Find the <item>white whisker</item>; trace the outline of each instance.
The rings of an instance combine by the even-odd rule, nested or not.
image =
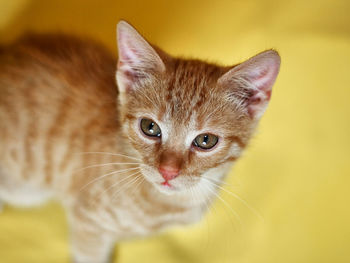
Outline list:
[[[139,173],[141,172],[139,171],[136,172],[131,174],[121,180],[117,180],[117,182],[116,182],[110,186],[105,189],[99,196],[100,197],[106,192],[115,186],[122,183],[123,182],[133,176],[138,174]]]
[[[224,181],[213,179],[215,178],[205,177],[207,176],[203,176],[201,177],[217,183],[220,184],[226,185],[232,187],[234,187],[232,185]]]
[[[115,153],[105,152],[80,152],[75,154],[103,154],[107,155],[116,156],[124,157],[132,159],[139,161],[143,161],[139,158],[138,158],[122,154]]]
[[[203,179],[207,180],[208,182],[213,184],[214,185],[227,193],[235,198],[241,202],[256,216],[261,220],[264,221],[264,218],[252,207],[243,199],[236,194],[215,183],[211,181],[207,178],[203,177]]]
[[[239,222],[240,225],[242,225],[241,219],[240,218],[236,211],[234,210],[233,209],[223,198],[221,198],[219,194],[218,194],[208,186],[206,185],[205,185],[207,189],[217,197],[226,207],[230,209],[230,210],[235,216]]]
[[[94,179],[83,186],[79,191],[81,191],[89,185],[99,180],[100,180],[105,177],[113,174],[114,175],[120,173],[129,171],[139,169],[138,167],[134,168],[131,168],[120,170],[115,171],[105,174]]]
[[[96,164],[88,166],[81,168],[78,169],[73,172],[79,172],[86,169],[97,167],[101,167],[111,165],[144,165],[140,163],[126,163],[118,162],[120,163],[114,162],[111,163],[97,164]]]
[[[190,186],[190,190],[192,195],[194,199],[200,195],[204,196],[204,203],[207,209],[208,213],[211,211],[209,205],[209,199],[208,195],[204,192],[202,192],[200,188],[196,188],[192,186]],[[206,215],[205,219],[207,227],[207,241],[204,247],[205,248],[207,248],[209,246],[210,234],[210,225],[208,217]]]
[[[127,188],[131,186],[135,183],[141,178],[142,178],[141,172],[140,174],[135,177],[136,178],[131,179],[131,181],[127,182],[119,189],[118,190],[118,191],[112,194],[111,199],[114,200],[116,196]]]
[[[134,194],[136,190],[138,190],[140,186],[144,181],[145,180],[143,176],[141,176],[141,180],[138,182],[136,186],[134,186],[134,188],[132,192],[131,194],[130,192],[130,196],[134,196],[132,195]]]

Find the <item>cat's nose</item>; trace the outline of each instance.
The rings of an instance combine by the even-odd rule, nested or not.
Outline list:
[[[180,169],[169,166],[160,166],[159,169],[158,169],[163,178],[167,181],[171,180],[178,176],[179,174],[179,170]]]

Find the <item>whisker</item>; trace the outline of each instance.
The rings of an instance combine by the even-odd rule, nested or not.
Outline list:
[[[86,169],[97,167],[101,167],[111,165],[144,165],[140,163],[126,163],[118,162],[120,163],[114,162],[111,163],[97,164],[96,164],[88,166],[81,168],[78,169],[73,172],[79,172]]]
[[[210,210],[208,202],[209,202],[207,196],[204,192],[200,191],[202,189],[198,189],[192,186],[190,186],[190,191],[193,198],[196,199],[197,196],[198,198],[198,194],[201,193],[203,196],[204,194],[204,203],[207,209],[207,210],[209,214],[211,210]],[[205,216],[205,220],[207,227],[207,240],[204,246],[204,250],[205,249],[209,247],[210,233],[210,225],[209,220],[207,216]]]
[[[220,184],[226,185],[230,187],[234,187],[232,185],[224,181],[216,180],[216,179],[204,176],[201,177],[217,183]]]
[[[121,170],[114,171],[103,175],[96,178],[89,182],[80,189],[79,192],[86,188],[89,185],[99,180],[100,180],[105,177],[113,174],[115,175],[116,174],[128,171],[139,169],[138,167],[134,168],[129,168]]]
[[[234,211],[232,207],[222,198],[221,198],[219,194],[218,194],[208,186],[206,185],[204,185],[207,189],[217,197],[226,207],[230,209],[230,210],[235,216],[239,222],[240,225],[242,225],[241,219],[237,213],[238,212]]]
[[[201,189],[197,189],[193,186],[188,187],[191,189],[189,190],[193,190],[194,193],[198,195],[200,193],[204,195],[205,196],[205,200],[203,201],[209,201],[209,197],[206,195],[207,194],[201,191],[198,191]],[[188,176],[192,179],[195,177],[190,175]]]
[[[216,206],[212,204],[212,200],[209,196],[209,195],[205,193],[202,189],[197,189],[201,192],[208,197],[207,198],[208,204],[210,201],[211,206],[211,210],[209,210],[214,212],[212,213],[216,213],[217,216],[219,213],[216,207],[214,207]],[[234,224],[230,217],[229,216],[230,222],[233,226]]]
[[[75,154],[102,154],[114,156],[119,156],[128,158],[133,159],[139,161],[143,161],[139,158],[138,158],[122,154],[113,153],[107,152],[80,152]]]
[[[135,191],[139,189],[140,186],[144,181],[145,180],[143,176],[141,176],[141,180],[138,182],[136,186],[134,186],[134,188],[132,192],[131,194],[130,192],[130,196],[132,196],[135,192]]]
[[[229,226],[233,229],[234,229],[238,230],[237,229],[236,225],[231,216],[227,211],[228,210],[224,209],[228,218],[229,222],[230,222]],[[226,244],[226,249],[230,249],[231,247],[231,246],[228,239],[226,239],[225,246]],[[219,215],[219,213],[215,205],[212,205],[212,211],[215,211],[217,215],[218,213]],[[198,189],[201,190],[203,189]]]
[[[264,221],[264,219],[261,215],[261,214],[257,212],[257,210],[252,207],[243,199],[236,194],[213,182],[212,182],[207,178],[203,177],[203,179],[207,180],[210,184],[211,183],[217,187],[224,191],[238,200],[242,203],[256,216],[261,220]]]
[[[122,183],[123,182],[133,176],[141,172],[139,171],[136,172],[131,174],[121,180],[116,180],[118,181],[114,183],[103,191],[99,196],[100,197],[106,192],[115,186]]]
[[[135,183],[141,178],[142,178],[141,172],[139,175],[134,178],[130,181],[125,183],[117,192],[113,193],[113,195],[111,197],[112,200],[114,200],[116,196],[127,188],[134,184]]]
[[[124,184],[123,187],[116,192],[112,195],[113,200],[120,194],[127,189],[133,186],[138,182],[139,182],[140,179],[143,179],[142,175],[141,174],[137,175],[134,179],[131,180],[133,181],[130,181]]]

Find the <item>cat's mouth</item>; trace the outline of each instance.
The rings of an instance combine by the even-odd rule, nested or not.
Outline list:
[[[159,192],[167,194],[173,194],[171,193],[177,192],[179,191],[179,187],[175,186],[170,182],[168,181],[163,181],[165,182],[157,183],[153,183]]]
[[[165,180],[165,181],[160,184],[164,186],[167,187],[172,188],[173,187],[169,182]]]
[[[191,188],[198,184],[198,177],[194,178],[193,176],[187,176],[184,174],[175,178],[171,179],[164,178],[159,172],[158,169],[148,165],[144,165],[141,167],[141,171],[145,179],[154,186],[154,188],[160,192],[165,194],[170,195],[177,193],[185,193]]]
[[[166,180],[160,183],[161,190],[162,189],[163,189],[167,191],[176,191],[180,190],[179,187],[174,185],[171,181],[166,181]]]
[[[169,194],[179,190],[181,189],[180,185],[172,180],[167,180],[163,178],[162,177],[157,170],[149,166],[143,166],[141,169],[142,173],[146,180],[153,184],[157,190],[161,191],[160,192]]]

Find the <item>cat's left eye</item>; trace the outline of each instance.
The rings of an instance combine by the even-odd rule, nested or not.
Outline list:
[[[194,139],[193,144],[195,146],[199,148],[204,150],[208,150],[214,147],[218,142],[218,138],[216,135],[210,134],[200,134]]]
[[[144,118],[145,119],[141,119],[140,126],[141,129],[144,134],[150,137],[161,137],[161,132],[160,128],[157,123],[156,124],[153,120]]]

